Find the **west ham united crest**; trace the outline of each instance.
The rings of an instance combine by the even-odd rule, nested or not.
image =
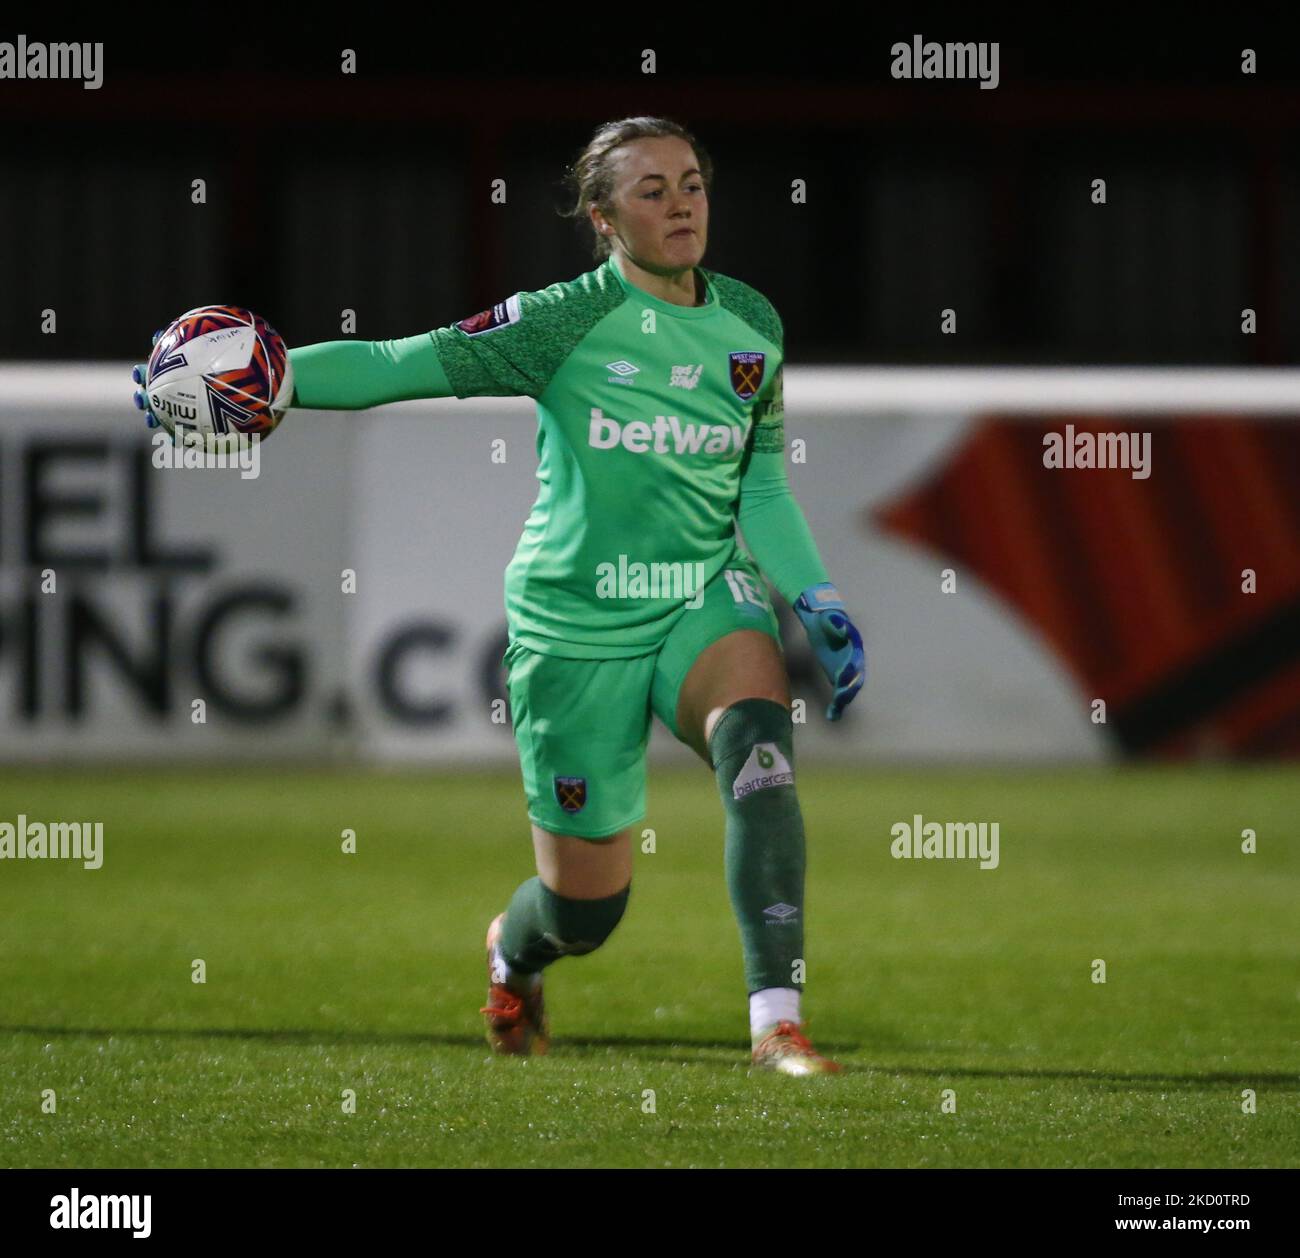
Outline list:
[[[555,775],[554,786],[557,802],[564,811],[571,814],[579,812],[585,805],[587,798],[587,783],[585,777],[571,777]]]
[[[765,353],[756,351],[736,351],[730,353],[730,378],[734,391],[741,400],[747,401],[759,391],[763,380],[765,364]]]

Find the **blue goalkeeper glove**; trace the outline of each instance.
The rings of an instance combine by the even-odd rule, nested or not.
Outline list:
[[[143,388],[134,391],[133,399],[137,408],[145,412],[148,428],[160,427],[160,422],[152,410],[147,394],[143,387],[147,383],[147,364],[136,364],[132,370],[132,381]],[[164,329],[159,329],[153,334],[152,343],[156,344]]]
[[[863,686],[866,675],[866,662],[861,636],[848,617],[838,592],[832,583],[827,582],[810,587],[802,593],[794,604],[793,609],[803,625],[818,661],[833,687],[833,695],[826,712],[827,720],[838,720],[844,709]]]

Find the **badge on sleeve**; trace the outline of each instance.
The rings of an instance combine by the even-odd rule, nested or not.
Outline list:
[[[455,326],[469,336],[481,335],[518,322],[522,314],[520,295],[516,293],[504,302],[497,303],[487,309],[460,321]]]

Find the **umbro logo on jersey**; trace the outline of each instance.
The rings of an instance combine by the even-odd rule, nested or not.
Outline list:
[[[616,374],[608,376],[608,383],[633,384],[633,377],[639,373],[640,368],[625,360],[617,360],[605,365],[606,369]]]
[[[759,790],[793,783],[794,775],[792,768],[776,744],[770,742],[756,743],[733,784],[733,798],[740,800]]]

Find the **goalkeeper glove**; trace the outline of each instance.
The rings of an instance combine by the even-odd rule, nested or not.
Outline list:
[[[818,661],[833,687],[832,699],[826,711],[827,720],[838,720],[844,709],[862,687],[867,672],[862,638],[845,611],[843,602],[833,584],[826,582],[807,588],[792,606],[804,627]]]
[[[148,428],[154,428],[160,426],[160,422],[152,410],[146,392],[143,387],[134,392],[133,399],[137,408],[145,412]],[[132,378],[134,383],[141,386],[147,386],[147,364],[136,364],[132,370]],[[161,336],[163,330],[159,329],[153,334],[152,343],[155,344]]]

